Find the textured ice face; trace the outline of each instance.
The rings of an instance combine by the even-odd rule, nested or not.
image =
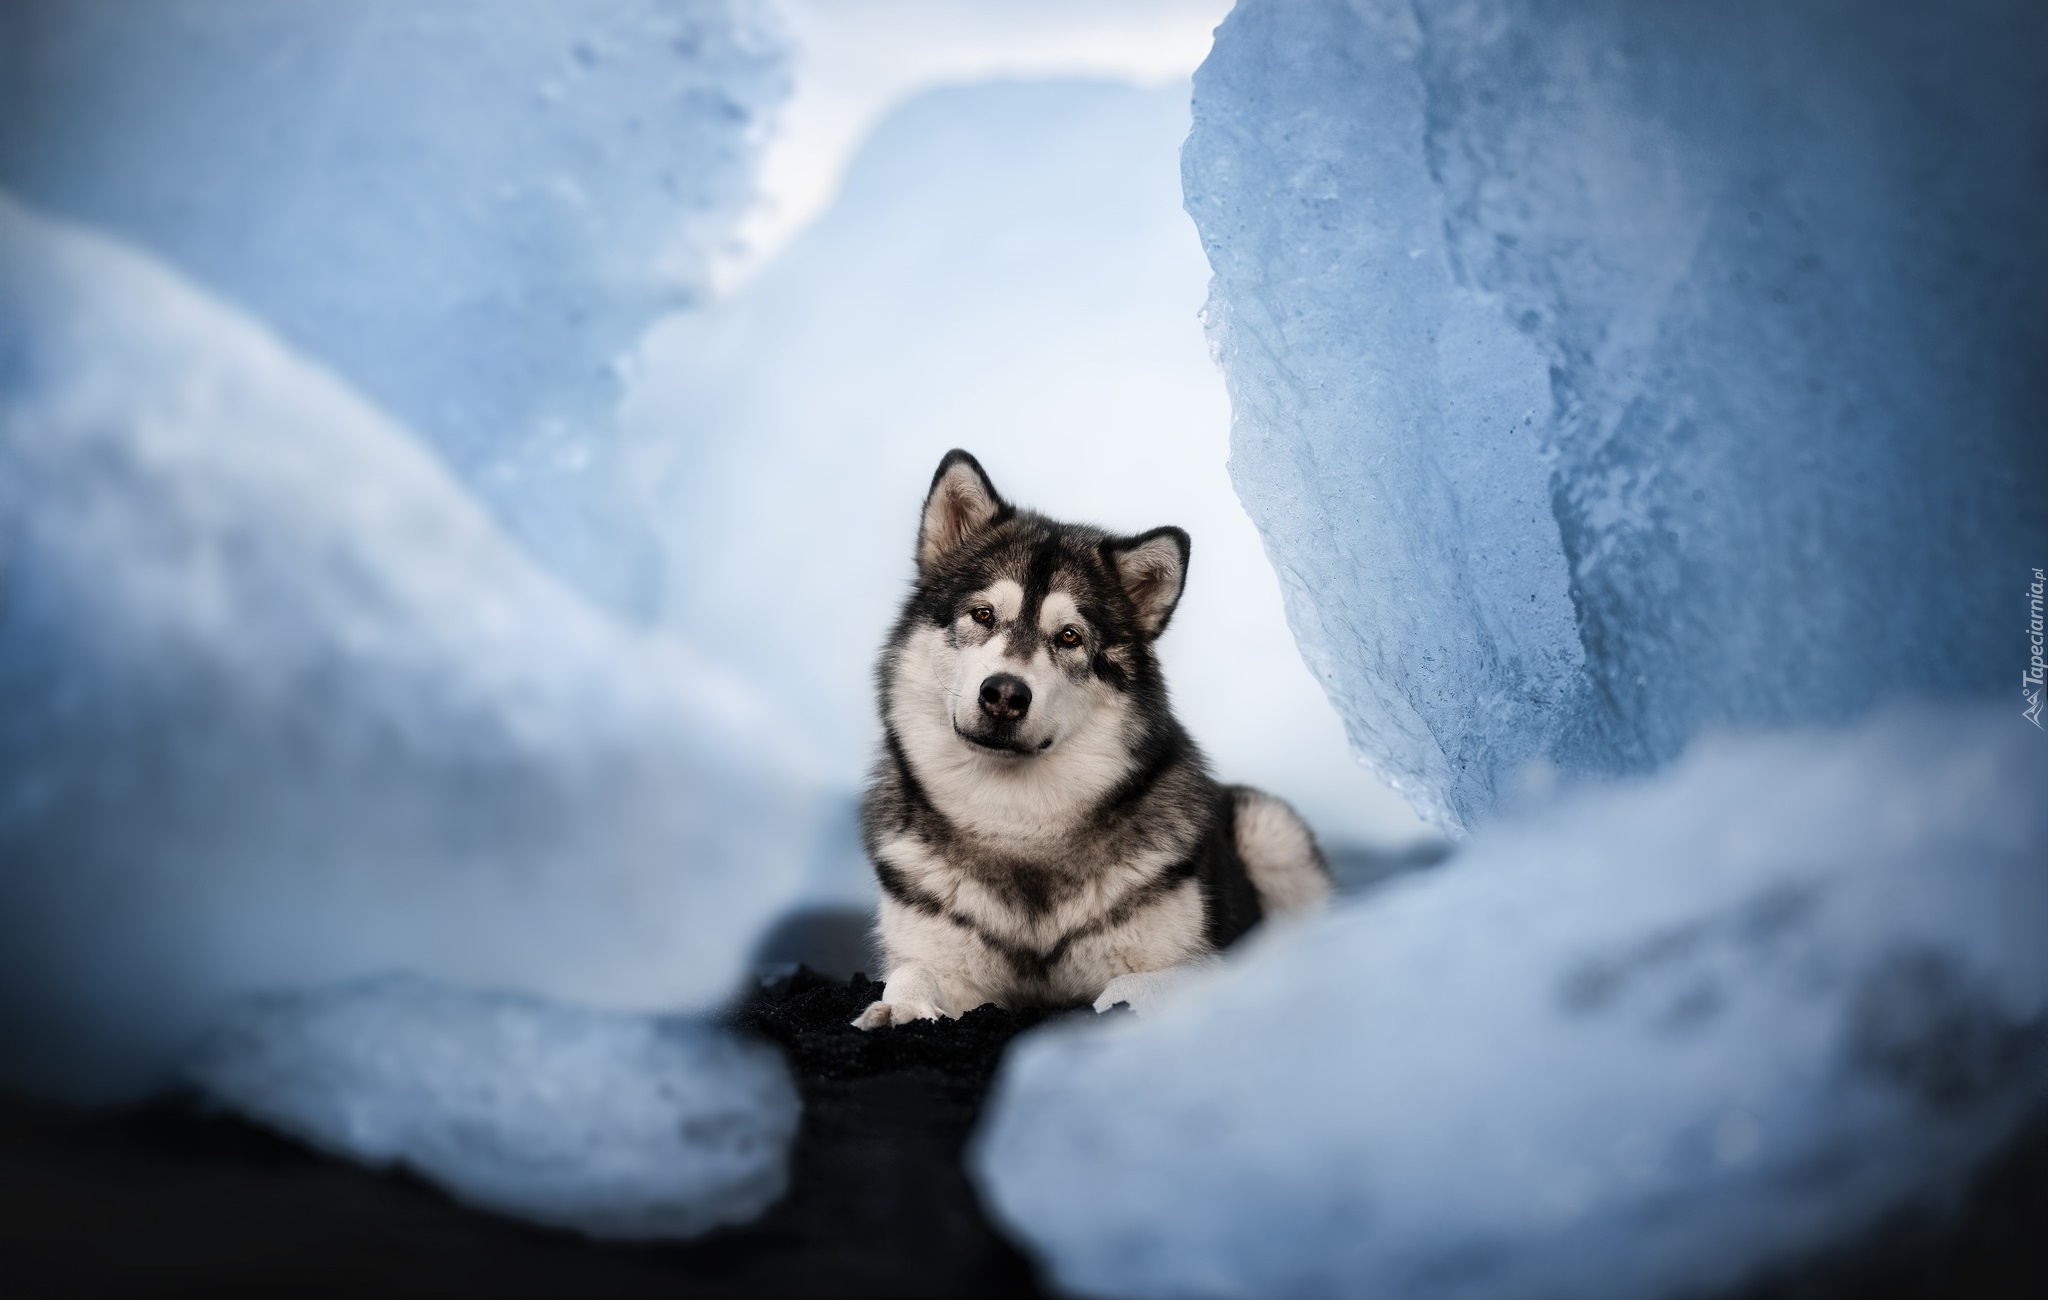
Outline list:
[[[747,202],[761,135],[787,89],[786,48],[767,6],[750,0],[427,0],[396,5],[274,4],[244,0],[26,0],[0,9],[0,186],[41,209],[123,236],[266,321],[292,347],[319,357],[437,450],[542,560],[615,608],[639,609],[656,568],[646,537],[630,536],[581,470],[601,450],[619,380],[613,362],[660,311],[697,298]]]
[[[610,1005],[696,1007],[727,993],[757,929],[789,899],[810,863],[825,810],[788,725],[678,646],[631,635],[536,568],[423,449],[343,385],[237,313],[140,255],[0,203],[0,863],[0,1072],[86,1094],[142,1083],[223,998],[237,992],[397,968]]]
[[[752,1218],[781,1196],[787,1182],[787,1152],[798,1123],[799,1098],[775,1049],[690,1021],[583,1010],[525,997],[465,992],[416,978],[382,977],[310,993],[258,998],[225,1019],[190,1063],[186,1078],[214,1100],[328,1151],[376,1166],[401,1165],[481,1208],[611,1239],[674,1239]]]
[[[1581,772],[1637,772],[1672,758],[1703,726],[1842,720],[1893,693],[1995,695],[2013,680],[2017,593],[2048,541],[2048,367],[2048,261],[2038,253],[2048,202],[2039,162],[2048,116],[2038,65],[2048,17],[2038,5],[1595,3],[1245,0],[1224,26],[1196,82],[1194,127],[1184,154],[1185,195],[1216,273],[1208,322],[1234,401],[1233,476],[1282,576],[1296,633],[1364,754],[1440,825],[1483,819],[1530,759]]]
[[[1300,928],[1274,933],[1173,1001],[1125,1022],[1040,1032],[1008,1056],[972,1160],[988,1203],[1075,1293],[1147,1296],[1644,1296],[1710,1294],[1838,1241],[1916,1203],[1935,1207],[2048,1100],[2048,879],[2039,866],[2048,834],[2048,745],[2006,708],[1890,713],[1854,732],[1711,740],[1646,784],[1588,791],[1481,831],[1450,867],[1400,881]]]

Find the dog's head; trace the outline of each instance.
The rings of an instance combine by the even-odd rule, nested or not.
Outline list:
[[[924,758],[971,762],[986,776],[1007,768],[1058,767],[1077,780],[1087,770],[1110,781],[1127,769],[1151,719],[1165,717],[1164,693],[1151,647],[1173,614],[1184,585],[1191,542],[1184,531],[1168,526],[1126,538],[1085,526],[1058,523],[1006,503],[973,456],[956,449],[938,467],[923,509],[917,540],[917,584],[882,670],[885,705],[893,729]]]

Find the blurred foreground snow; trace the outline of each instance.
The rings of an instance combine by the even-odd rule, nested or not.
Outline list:
[[[0,203],[0,819],[0,1065],[12,1080],[89,1096],[145,1085],[226,996],[394,968],[612,1006],[697,1008],[729,991],[755,933],[794,893],[830,828],[813,767],[782,721],[676,645],[624,631],[537,569],[418,445],[350,390],[252,322],[135,252]]]
[[[1902,1208],[1937,1206],[2048,1101],[2048,802],[2048,745],[2006,709],[1891,712],[1853,732],[1710,739],[1650,782],[1581,792],[1480,832],[1449,868],[1406,878],[1301,927],[1268,935],[1185,998],[1134,1020],[1041,1032],[1012,1049],[978,1139],[973,1166],[992,1209],[1047,1261],[1059,1285],[1085,1294],[1163,1296],[1647,1297],[1711,1292],[1828,1246]]]
[[[800,1103],[775,1049],[691,1021],[581,1010],[526,997],[466,993],[417,978],[385,976],[305,994],[264,997],[239,1010],[214,1032],[186,1071],[189,1080],[226,1105],[338,1155],[375,1165],[400,1164],[480,1207],[605,1238],[681,1238],[752,1218],[782,1195]]]

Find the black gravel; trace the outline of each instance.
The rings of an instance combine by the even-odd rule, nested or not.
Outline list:
[[[882,986],[858,973],[841,983],[803,969],[771,986],[731,1017],[734,1024],[777,1043],[786,1053],[804,1101],[805,1121],[792,1153],[792,1193],[760,1222],[731,1237],[754,1248],[772,1237],[788,1255],[792,1281],[825,1276],[852,1290],[871,1294],[1008,1296],[1041,1294],[1027,1259],[996,1234],[984,1216],[960,1157],[1008,1041],[1057,1012],[978,1008],[953,1021],[916,1022],[870,1033],[852,1028],[849,1022],[881,994]]]

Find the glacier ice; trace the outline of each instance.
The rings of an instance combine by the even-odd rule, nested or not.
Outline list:
[[[0,188],[37,207],[140,245],[263,320],[296,350],[316,356],[434,447],[517,536],[559,573],[615,609],[638,614],[660,565],[645,536],[628,535],[582,468],[603,442],[621,383],[615,361],[660,312],[701,298],[753,196],[753,161],[789,82],[782,24],[763,0],[428,0],[400,5],[261,4],[237,0],[19,0],[0,7]]]
[[[782,1195],[800,1103],[776,1051],[692,1020],[579,1009],[529,997],[466,992],[415,977],[384,976],[304,993],[263,995],[229,1014],[185,1069],[188,1080],[217,1102],[334,1153],[376,1166],[401,1164],[473,1205],[540,1223],[613,1239],[681,1238],[752,1218]]]
[[[2048,136],[2048,9],[2016,0],[1629,3],[1611,0],[1242,0],[1196,78],[1193,127],[1183,157],[1186,199],[1215,273],[1208,322],[1233,398],[1232,475],[1280,570],[1295,631],[1361,751],[1434,822],[1455,830],[1485,818],[1528,763],[1608,775],[1654,769],[1709,726],[1845,722],[1892,695],[1989,696],[2013,685],[2025,577],[2048,549],[2048,257],[2048,177],[2038,163]]]
[[[757,697],[677,644],[624,630],[533,565],[421,446],[342,383],[246,318],[141,254],[0,200],[0,864],[0,1073],[81,1095],[143,1086],[226,996],[395,968],[610,1006],[689,1009],[727,993],[760,926],[791,897],[837,828],[796,731]]]
[[[1146,1296],[1655,1296],[1712,1293],[1906,1211],[1936,1205],[2048,1101],[2048,880],[2041,861],[2048,834],[2048,745],[2003,707],[1885,709],[1853,731],[1710,738],[1645,783],[1580,789],[1482,828],[1451,867],[1397,881],[1299,928],[1270,933],[1184,998],[1137,1019],[1043,1031],[1011,1049],[976,1141],[972,1165],[988,1203],[1072,1292]]]

